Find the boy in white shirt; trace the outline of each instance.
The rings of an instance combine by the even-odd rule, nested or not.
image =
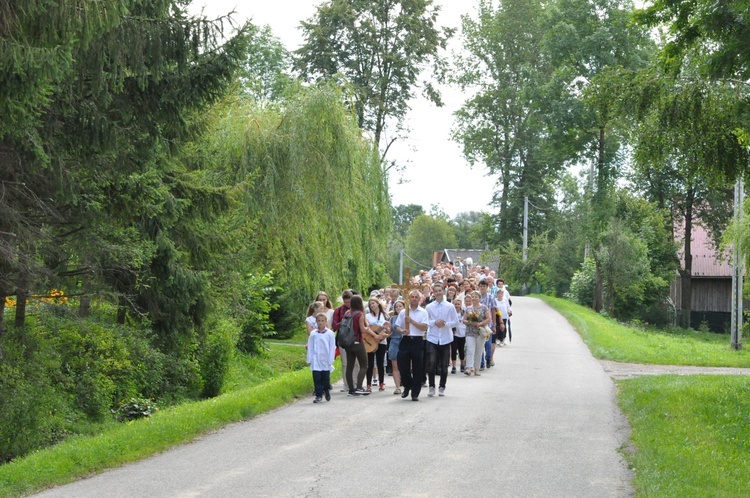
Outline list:
[[[317,329],[311,331],[307,345],[307,362],[310,366],[312,372],[315,389],[315,396],[314,403],[320,403],[324,394],[326,400],[330,402],[330,372],[334,370],[333,364],[335,357],[335,335],[327,326],[327,318],[325,313],[318,313],[316,316]]]

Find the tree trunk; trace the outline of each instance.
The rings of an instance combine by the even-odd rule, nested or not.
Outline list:
[[[5,303],[6,297],[5,292],[0,292],[0,338],[1,340],[4,334],[4,317]]]
[[[90,314],[91,299],[89,295],[85,295],[80,297],[78,315],[81,318],[87,318]]]
[[[596,186],[592,194],[592,208],[595,212],[600,209],[603,211],[604,200],[607,193],[607,182],[605,176],[605,143],[606,135],[604,126],[600,126],[597,140],[597,157]],[[600,312],[604,308],[603,297],[603,288],[604,288],[601,264],[596,252],[600,249],[600,243],[597,243],[591,252],[595,262],[595,287],[593,299],[593,308],[596,312]],[[594,225],[594,230],[598,231],[600,223],[598,222],[599,218],[595,214],[591,221]],[[594,237],[599,238],[598,232]]]
[[[508,131],[504,129],[504,141],[503,139],[504,148],[502,155],[503,159],[502,168],[502,185],[500,213],[500,236],[504,239],[509,238],[508,229],[509,231],[509,218],[510,214],[508,210],[509,198],[510,177],[511,173],[512,159],[510,156],[510,137]]]
[[[694,189],[690,188],[686,199],[685,214],[684,246],[684,268],[679,271],[681,278],[680,326],[686,328],[690,328],[690,319],[692,308],[692,256],[691,247],[693,216],[693,205],[695,194]]]
[[[120,326],[125,324],[127,309],[127,301],[124,297],[120,297],[118,301],[117,322]]]
[[[15,327],[19,329],[23,328],[25,324],[26,308],[27,300],[29,296],[28,293],[28,285],[25,275],[20,280],[16,294],[17,300],[16,304],[15,323]]]
[[[81,318],[86,318],[89,316],[91,303],[90,290],[89,280],[85,277],[82,284],[83,295],[80,297],[78,315]]]
[[[17,299],[14,325],[18,328],[22,328],[25,324],[26,308],[27,303],[28,295],[27,291],[19,291],[17,294]]]
[[[603,308],[603,279],[601,267],[601,264],[598,257],[596,255],[596,249],[594,249],[593,254],[594,254],[595,268],[595,286],[593,300],[593,308],[598,314]]]

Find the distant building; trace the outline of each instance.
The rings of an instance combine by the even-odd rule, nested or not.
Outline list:
[[[482,259],[483,254],[490,253],[489,249],[480,250],[478,249],[444,249],[441,251],[435,251],[433,258],[433,266],[436,266],[439,262],[447,263],[451,261],[455,263],[459,258],[464,263],[470,259],[475,264],[480,265],[489,266],[491,270],[497,271],[499,265],[497,259],[491,258],[490,260],[484,261]]]
[[[692,259],[692,291],[690,325],[694,328],[698,328],[702,322],[706,322],[710,330],[717,332],[729,332],[731,318],[731,299],[732,277],[731,255],[725,254],[720,257],[712,244],[708,233],[703,227],[697,224],[693,224],[691,245]],[[678,317],[680,312],[681,296],[681,283],[682,277],[678,274],[670,289],[670,297],[677,308]],[[684,269],[684,251],[680,251],[680,264]],[[744,306],[748,309],[747,301]]]

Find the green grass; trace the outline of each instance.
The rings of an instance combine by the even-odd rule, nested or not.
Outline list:
[[[746,497],[750,495],[750,378],[723,376],[657,376],[618,381],[620,405],[627,416],[632,430],[631,439],[637,451],[626,451],[625,456],[635,471],[634,485],[638,496],[659,497]]]
[[[292,337],[283,341],[277,341],[280,342],[289,344],[306,345],[308,337],[307,334],[306,329],[304,326],[297,329]]]
[[[244,389],[265,381],[285,372],[307,368],[305,349],[293,344],[277,344],[271,344],[271,352],[263,356],[236,355],[232,363],[223,387],[223,393]]]
[[[98,435],[73,437],[53,447],[42,450],[0,466],[0,497],[20,496],[39,491],[45,488],[70,482],[82,477],[148,457],[230,423],[250,418],[310,394],[313,380],[308,369],[289,371],[290,369],[304,367],[304,349],[298,346],[273,345],[267,357],[253,358],[241,357],[233,365],[228,386],[230,391],[216,398],[185,404],[160,411],[150,418],[117,425],[106,425]],[[331,379],[338,380],[341,370],[339,366]]]
[[[630,423],[632,446],[622,452],[634,471],[634,486],[638,497],[750,497],[750,376],[665,376],[650,376],[618,381],[618,396],[620,405]],[[567,300],[539,296],[568,319],[597,358],[615,361],[656,364],[738,367],[750,367],[750,352],[731,350],[728,336],[681,329],[666,331],[625,326]]]
[[[682,329],[673,329],[666,331],[626,326],[584,307],[567,300],[545,296],[536,296],[543,300],[563,315],[579,333],[595,357],[601,359],[623,362],[654,364],[732,367],[750,367],[750,350],[733,350],[730,346],[730,336]]]

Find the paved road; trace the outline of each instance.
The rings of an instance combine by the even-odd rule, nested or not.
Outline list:
[[[614,383],[565,320],[545,304],[534,298],[514,298],[513,345],[498,350],[497,366],[480,377],[450,376],[445,397],[428,398],[424,390],[418,403],[391,394],[393,389],[364,398],[348,398],[336,392],[331,402],[317,405],[307,399],[243,423],[235,424],[215,433],[147,460],[41,494],[48,497],[92,497],[119,496],[184,497],[305,496],[309,497],[394,496],[620,497],[633,495],[630,472],[617,451],[627,440],[627,424],[616,405]]]

